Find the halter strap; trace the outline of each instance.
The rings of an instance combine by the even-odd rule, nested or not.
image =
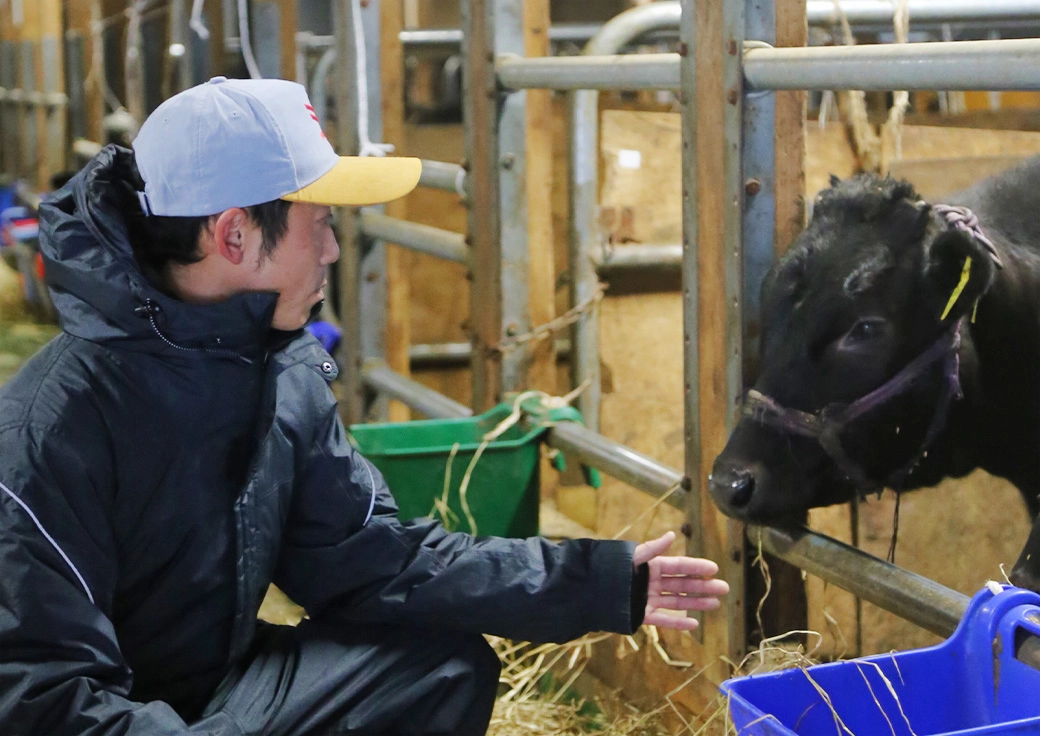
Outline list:
[[[940,360],[944,360],[944,388],[922,445],[909,462],[886,479],[888,484],[898,488],[921,459],[943,426],[953,399],[962,397],[959,375],[959,351],[963,320],[958,320],[953,327],[894,376],[881,386],[851,403],[833,403],[814,413],[782,406],[772,398],[753,389],[748,391],[742,409],[743,415],[753,420],[797,435],[814,438],[845,475],[864,493],[882,488],[884,484],[871,480],[861,465],[848,456],[841,443],[840,436],[845,426],[865,413],[883,405],[906,390],[928,367]]]

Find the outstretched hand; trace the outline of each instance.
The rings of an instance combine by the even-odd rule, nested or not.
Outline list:
[[[696,610],[712,610],[720,606],[719,596],[729,593],[729,586],[725,581],[713,578],[718,572],[718,565],[711,560],[681,556],[661,556],[673,543],[676,535],[672,532],[668,532],[657,539],[642,543],[636,547],[633,559],[635,567],[647,562],[649,567],[648,599],[643,623],[664,628],[683,630],[693,630],[698,624],[696,619],[664,613],[663,609],[683,611]]]

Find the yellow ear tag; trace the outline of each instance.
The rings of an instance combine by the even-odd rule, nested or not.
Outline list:
[[[969,279],[970,275],[971,257],[966,258],[959,283],[957,285],[953,291],[949,300],[941,316],[941,320],[945,320],[960,295],[963,291]]]

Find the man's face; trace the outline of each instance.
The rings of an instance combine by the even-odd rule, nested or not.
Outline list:
[[[315,304],[324,299],[324,288],[327,283],[327,266],[339,258],[339,247],[330,224],[331,208],[326,206],[295,202],[289,209],[287,230],[270,253],[260,255],[251,285],[256,290],[277,292],[279,296],[272,323],[273,328],[281,330],[295,330],[305,325]]]

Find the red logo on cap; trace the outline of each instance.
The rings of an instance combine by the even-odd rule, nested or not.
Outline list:
[[[305,104],[305,108],[309,111],[311,118],[320,125],[320,121],[312,105],[308,104]],[[326,138],[324,131],[321,131],[322,138]]]

